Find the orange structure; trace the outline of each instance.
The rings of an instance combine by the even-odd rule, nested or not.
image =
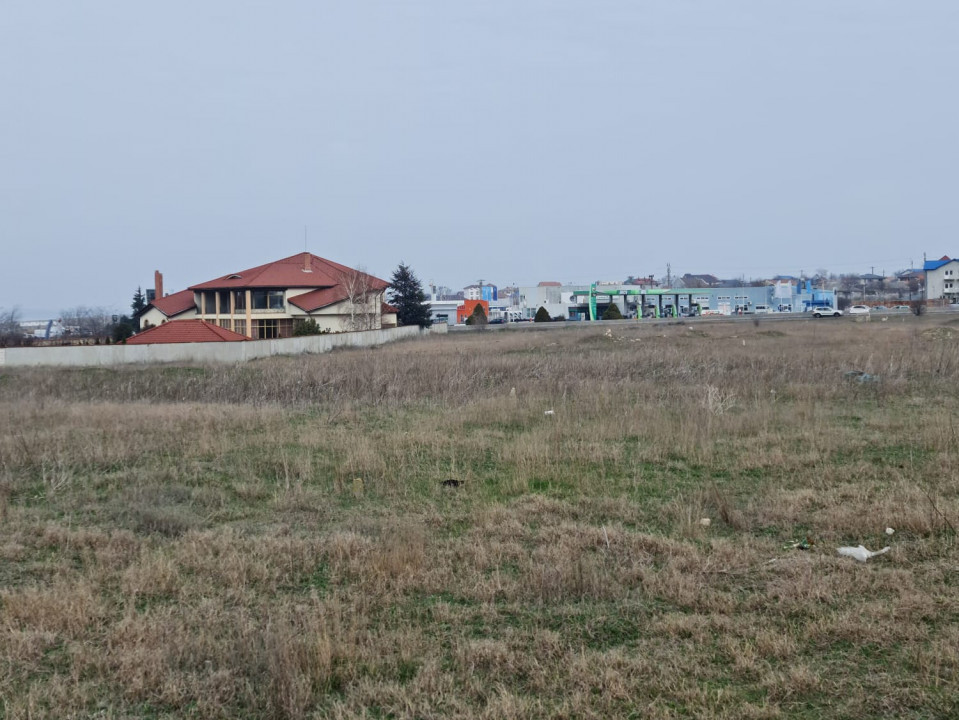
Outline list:
[[[478,305],[482,306],[487,319],[489,316],[489,302],[484,300],[465,300],[463,305],[459,306],[457,309],[457,323],[461,324],[465,323],[466,319],[470,317],[474,311],[476,306]]]

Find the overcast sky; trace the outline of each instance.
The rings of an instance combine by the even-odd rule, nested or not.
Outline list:
[[[152,287],[154,269],[164,271],[167,292],[304,250],[311,252],[385,277],[404,259],[422,279],[457,288],[480,279],[501,285],[621,279],[628,275],[703,273],[746,278],[802,271],[891,272],[930,257],[959,254],[959,2],[952,0],[437,0],[247,1],[3,0],[0,13],[0,306],[40,316],[82,304],[126,310],[137,286]]]

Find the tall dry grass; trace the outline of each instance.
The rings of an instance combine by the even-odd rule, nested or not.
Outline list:
[[[729,323],[616,325],[610,337],[600,328],[458,335],[383,348],[226,366],[3,371],[0,386],[0,712],[5,717],[787,717],[945,717],[959,713],[959,594],[956,589],[959,463],[955,414],[959,347],[941,319],[912,317],[885,323]],[[894,546],[890,553],[863,566],[835,555],[839,543]],[[876,384],[845,376],[848,369],[881,376]],[[808,536],[809,552],[783,548]]]

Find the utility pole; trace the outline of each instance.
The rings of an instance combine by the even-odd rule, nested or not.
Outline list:
[[[672,284],[671,279],[671,267],[670,263],[667,263],[667,288],[671,288]]]
[[[909,295],[910,307],[913,297],[912,284],[914,272],[914,266],[912,258],[910,258],[909,276],[907,279],[909,290]]]

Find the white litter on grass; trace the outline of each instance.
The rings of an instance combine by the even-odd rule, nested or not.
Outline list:
[[[555,411],[551,409],[549,410],[544,411],[544,415],[549,416],[551,416],[555,414]]]
[[[866,562],[869,558],[886,553],[892,548],[888,546],[878,551],[870,551],[862,545],[855,547],[851,547],[847,546],[838,548],[838,553],[841,555],[851,557],[860,562]]]
[[[890,527],[885,528],[885,533],[890,536],[894,534],[895,530]]]
[[[704,518],[700,519],[699,524],[704,527],[709,527],[711,524],[711,519],[709,518]]]

